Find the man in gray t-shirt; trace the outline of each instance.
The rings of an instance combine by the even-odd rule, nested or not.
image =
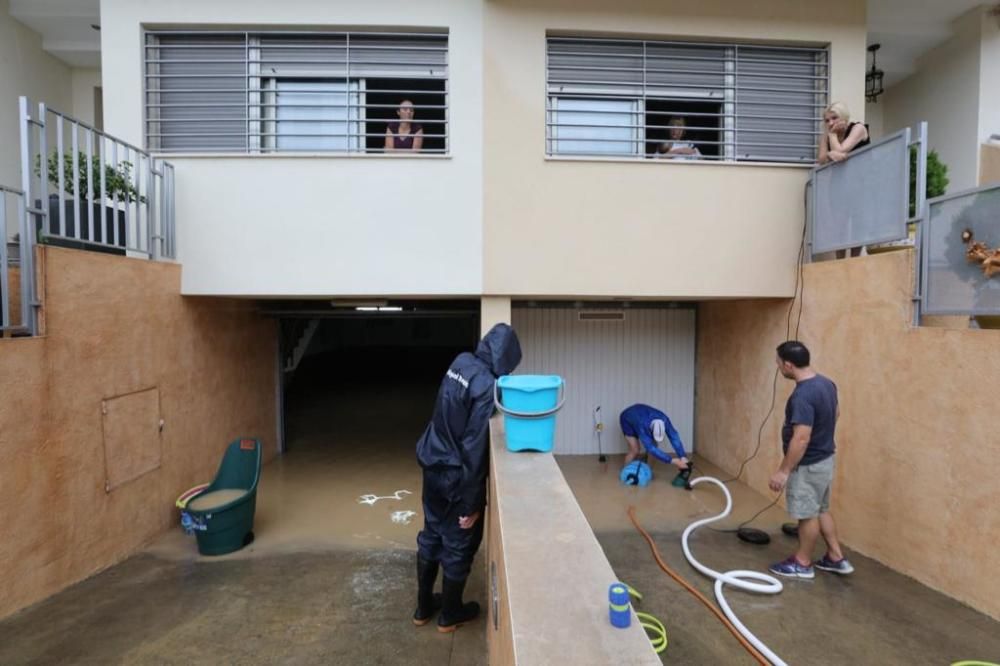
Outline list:
[[[800,341],[787,341],[778,346],[776,362],[781,375],[797,383],[786,405],[782,436],[784,457],[779,468],[771,477],[769,486],[775,493],[785,489],[789,515],[798,520],[799,549],[793,556],[770,567],[772,574],[809,579],[814,578],[814,567],[842,575],[850,574],[854,569],[844,556],[837,537],[835,523],[829,511],[831,489],[835,466],[835,428],[839,412],[837,388],[832,381],[811,369],[809,351]],[[821,533],[827,544],[827,553],[818,561],[812,562],[813,551]]]

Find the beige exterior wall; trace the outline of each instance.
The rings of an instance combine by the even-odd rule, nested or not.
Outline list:
[[[980,164],[979,181],[981,185],[996,183],[1000,183],[1000,144],[989,144],[981,146],[980,152]]]
[[[865,121],[868,125],[870,134],[872,140],[876,140],[882,138],[886,134],[884,126],[884,112],[885,106],[884,97],[880,97],[880,101],[872,103],[866,101],[865,110]]]
[[[449,157],[419,158],[368,155],[295,157],[240,156],[183,158],[171,157],[177,173],[178,259],[184,266],[182,289],[185,294],[224,295],[470,295],[482,293],[482,168],[480,111],[482,104],[482,12],[480,3],[466,0],[390,0],[381,2],[319,3],[308,0],[240,0],[153,2],[102,0],[102,48],[106,130],[126,140],[142,146],[143,98],[142,32],[144,26],[195,27],[267,27],[449,29]]]
[[[486,292],[525,295],[691,297],[792,295],[795,262],[803,221],[803,189],[808,171],[801,167],[552,159],[545,158],[545,32],[683,39],[767,40],[831,45],[832,97],[847,102],[860,116],[864,110],[865,4],[857,0],[831,5],[780,0],[742,4],[716,0],[693,3],[682,0],[497,0],[486,3],[483,125],[486,135],[484,177],[484,287]]]
[[[979,124],[978,130],[979,142],[986,142],[992,134],[1000,134],[1000,14],[994,16],[984,11],[981,22]]]
[[[986,613],[1000,619],[1000,580],[989,574],[1000,566],[1000,515],[996,480],[1000,477],[1000,456],[993,422],[1000,385],[1000,332],[989,330],[911,328],[912,253],[894,252],[856,260],[818,263],[805,266],[805,297],[799,337],[813,352],[813,367],[838,383],[842,415],[837,431],[838,461],[832,509],[846,545]],[[755,446],[754,436],[768,410],[776,345],[785,338],[787,301],[753,301],[703,304],[699,318],[697,431],[699,453],[733,474]],[[791,383],[780,378],[775,411],[763,433],[763,445],[757,458],[747,466],[745,481],[768,496],[767,481],[780,462],[780,426]]]
[[[69,111],[72,105],[71,72],[69,67],[42,50],[42,40],[40,35],[13,19],[9,13],[9,0],[0,0],[0,146],[4,147],[0,153],[0,183],[17,188],[21,186],[18,95],[26,95],[35,103],[44,102],[58,109]]]
[[[646,0],[565,2],[485,1],[334,3],[240,1],[158,3],[102,0],[106,128],[132,143],[142,141],[142,65],[138,60],[143,26],[231,26],[237,16],[241,27],[271,26],[448,28],[450,32],[450,110],[452,155],[440,160],[311,157],[177,157],[179,259],[184,266],[183,291],[187,294],[276,295],[466,295],[489,294],[608,297],[617,295],[688,298],[790,295],[802,220],[804,168],[763,165],[662,164],[544,159],[544,71],[546,30],[660,37],[832,44],[832,95],[862,110],[865,30],[864,1],[856,0],[828,7],[778,0],[741,8],[723,0],[698,3]]]
[[[979,133],[981,81],[980,77],[982,16],[980,11],[972,11],[954,23],[952,38],[919,58],[917,72],[890,88],[878,102],[883,105],[883,134],[889,134],[905,127],[915,127],[921,121],[927,121],[929,145],[949,167],[950,191],[958,191],[975,186],[977,179],[978,149],[981,141]],[[996,80],[990,86],[997,88]]]
[[[510,324],[512,320],[511,301],[510,297],[483,297],[481,300],[481,312],[480,316],[481,330],[481,334],[484,335],[495,325],[499,323],[506,323]]]
[[[6,507],[0,553],[0,617],[44,598],[124,558],[178,521],[174,501],[183,490],[212,479],[226,444],[240,436],[261,437],[268,459],[276,453],[276,332],[274,322],[260,318],[249,302],[185,299],[179,295],[179,266],[48,247],[41,252],[47,282],[41,289],[46,315],[46,337],[0,340],[0,505]],[[106,460],[102,401],[156,388],[164,427],[159,437],[159,467],[106,492],[107,471],[125,460]]]
[[[72,73],[72,110],[66,111],[81,121],[95,127],[100,125],[95,117],[95,88],[101,87],[101,70],[97,68],[73,68]]]

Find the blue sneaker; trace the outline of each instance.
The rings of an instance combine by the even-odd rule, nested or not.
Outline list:
[[[798,562],[794,555],[793,555],[786,560],[774,564],[769,567],[769,571],[777,575],[788,577],[804,579],[812,579],[816,576],[812,565],[803,565]]]
[[[819,560],[813,563],[813,567],[826,571],[842,575],[848,575],[854,572],[854,568],[846,558],[835,561],[827,553]]]

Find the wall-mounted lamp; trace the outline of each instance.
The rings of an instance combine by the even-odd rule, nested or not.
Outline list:
[[[883,82],[884,72],[876,67],[876,53],[880,48],[880,44],[875,43],[866,48],[872,55],[871,67],[866,73],[865,79],[866,93],[866,99],[870,102],[877,102],[877,97],[884,93]]]

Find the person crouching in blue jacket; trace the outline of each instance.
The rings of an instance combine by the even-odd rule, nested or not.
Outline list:
[[[439,607],[438,631],[448,634],[479,615],[479,605],[475,602],[463,603],[462,597],[471,566],[482,539],[487,476],[489,469],[489,422],[494,409],[494,385],[497,378],[511,373],[521,360],[520,344],[514,331],[508,324],[497,324],[480,341],[474,353],[465,352],[457,356],[447,370],[440,386],[431,421],[416,444],[417,459],[423,470],[423,491],[424,527],[417,536],[418,554],[417,560],[418,596],[413,622],[418,626],[426,625]],[[440,601],[432,592],[440,566],[444,571]]]
[[[620,416],[620,425],[629,448],[625,458],[626,466],[640,456],[640,444],[649,454],[666,463],[672,464],[682,471],[688,469],[689,463],[680,436],[665,413],[653,407],[642,404],[634,404],[623,411]],[[677,457],[672,458],[658,446],[667,438]]]

